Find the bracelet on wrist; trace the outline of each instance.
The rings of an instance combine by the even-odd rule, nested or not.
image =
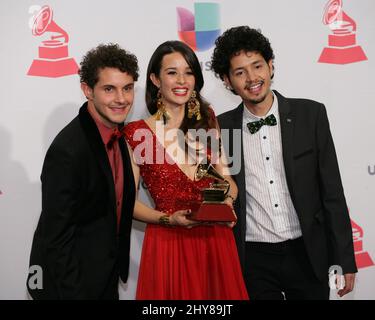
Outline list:
[[[236,200],[232,195],[228,194],[227,196],[226,194],[226,198],[231,198],[233,203],[234,204]]]
[[[167,214],[163,215],[159,218],[159,224],[162,225],[166,226],[170,226],[170,219],[169,215],[165,215]]]

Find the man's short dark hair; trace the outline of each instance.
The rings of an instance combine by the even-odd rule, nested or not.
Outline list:
[[[227,30],[220,36],[216,39],[215,44],[216,45],[212,56],[212,70],[223,80],[224,80],[223,76],[225,75],[229,77],[230,61],[232,57],[242,51],[247,52],[255,51],[261,54],[267,63],[275,57],[269,41],[259,30],[253,29],[247,26],[237,26],[239,27],[234,27]]]
[[[135,55],[130,53],[123,49],[117,44],[109,44],[105,45],[101,44],[87,52],[80,63],[81,67],[79,71],[80,81],[86,83],[92,89],[98,81],[98,76],[99,70],[106,68],[114,68],[118,69],[122,72],[125,72],[132,76],[134,81],[137,81],[139,75],[138,72],[138,61]]]

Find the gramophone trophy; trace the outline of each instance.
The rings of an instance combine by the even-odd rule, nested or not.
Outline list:
[[[32,34],[35,36],[40,36],[47,31],[51,32],[55,32],[55,34],[51,36],[50,40],[42,41],[42,44],[39,46],[38,59],[34,59],[32,64],[27,74],[32,76],[51,77],[55,78],[78,73],[78,66],[74,59],[69,57],[68,50],[68,44],[69,38],[67,33],[53,21],[53,14],[52,10],[49,6],[45,5],[38,13],[34,19],[32,29]],[[64,41],[57,40],[62,37]]]
[[[342,8],[342,0],[330,0],[326,5],[323,16],[323,24],[328,25],[333,33],[328,36],[328,47],[325,47],[322,52],[318,61],[322,63],[337,64],[347,64],[367,60],[367,58],[362,48],[356,44],[356,22],[344,12]]]
[[[224,203],[225,199],[230,187],[229,182],[224,179],[224,177],[219,174],[210,163],[204,164],[199,164],[195,174],[195,180],[198,181],[204,178],[213,178],[222,182],[220,183],[211,183],[210,187],[202,190],[203,196],[203,202],[196,208],[192,208],[192,212],[188,219],[200,221],[223,222],[229,222],[236,221],[237,219],[231,207]]]

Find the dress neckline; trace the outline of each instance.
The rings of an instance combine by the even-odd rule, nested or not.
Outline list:
[[[163,149],[166,156],[170,158],[173,162],[172,165],[175,165],[180,172],[186,177],[186,179],[193,183],[197,181],[192,179],[191,178],[191,177],[186,174],[181,168],[174,160],[174,159],[167,151],[164,146],[159,140],[156,135],[156,134],[144,119],[141,119],[141,120],[147,128],[151,131],[154,138],[157,144],[159,144]]]

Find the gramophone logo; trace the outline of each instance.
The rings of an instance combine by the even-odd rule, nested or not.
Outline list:
[[[367,58],[361,46],[356,45],[356,22],[346,14],[342,9],[343,5],[342,0],[330,0],[326,5],[323,16],[323,24],[328,25],[330,28],[332,33],[328,37],[328,47],[324,48],[318,61],[319,63],[340,64],[347,64],[367,60]]]
[[[180,40],[187,44],[195,51],[205,51],[209,49],[213,46],[216,39],[220,34],[220,23],[219,4],[215,3],[194,3],[194,11],[195,15],[187,9],[181,7],[177,7],[178,33]]]
[[[368,252],[363,250],[363,238],[364,234],[363,229],[352,220],[351,221],[351,222],[353,238],[355,254],[356,263],[358,268],[362,268],[369,267],[374,265],[374,263],[370,256]]]
[[[41,36],[47,31],[53,33],[49,40],[42,41],[39,47],[38,54],[38,58],[34,59],[27,74],[31,76],[50,77],[55,78],[75,74],[78,72],[78,66],[74,59],[74,58],[69,57],[68,48],[69,37],[66,31],[64,30],[55,23],[53,19],[53,11],[49,6],[45,5],[32,18],[31,22],[32,34],[35,36]]]

